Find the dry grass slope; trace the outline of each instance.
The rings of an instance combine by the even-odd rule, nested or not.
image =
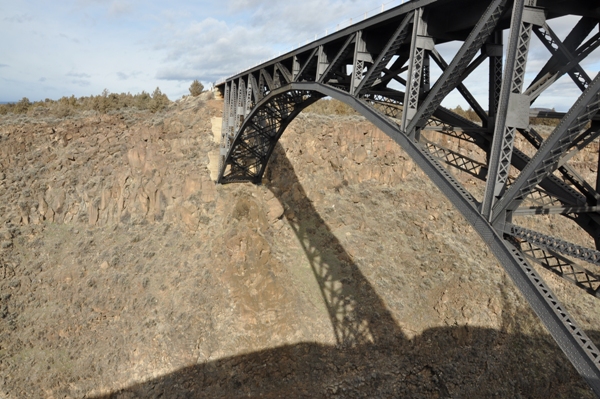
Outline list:
[[[301,114],[282,137],[263,184],[216,186],[210,179],[208,154],[219,149],[211,129],[211,118],[220,117],[222,102],[189,96],[154,114],[130,106],[106,113],[80,108],[72,115],[60,117],[37,116],[33,113],[0,115],[0,398],[176,398],[287,397],[325,398],[398,397],[423,398],[592,398],[590,392],[475,233],[398,146],[358,115]],[[600,321],[596,299],[574,295],[561,281],[545,275],[592,338],[599,339]]]

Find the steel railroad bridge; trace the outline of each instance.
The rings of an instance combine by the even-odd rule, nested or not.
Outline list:
[[[574,158],[588,146],[597,154],[600,131],[600,74],[591,77],[581,65],[600,45],[600,3],[592,0],[413,0],[339,31],[215,84],[225,99],[224,103],[219,183],[246,182],[260,183],[273,150],[286,127],[301,111],[321,98],[330,97],[347,103],[400,145],[478,232],[579,373],[600,398],[600,352],[534,268],[542,267],[571,282],[574,290],[600,298],[600,172],[594,181],[587,181],[572,164]],[[557,108],[568,112],[535,112],[535,101],[566,75],[580,94],[573,104],[556,103]],[[461,94],[482,122],[474,123],[441,106],[442,101],[454,90]],[[580,230],[584,241],[562,236],[555,230],[539,227],[548,215]],[[488,103],[481,104],[470,92],[466,80],[470,75],[486,73]],[[530,115],[556,119],[557,127],[545,137],[530,126]],[[531,40],[539,40],[547,50],[546,62],[529,66],[527,62]],[[546,21],[564,16],[571,25],[569,33],[561,40]],[[438,46],[455,41],[460,47],[452,59],[444,59]],[[466,172],[479,180],[479,185],[467,188],[454,175]],[[481,152],[478,157],[460,152],[461,142]],[[445,147],[431,137],[442,134],[453,145]],[[442,73],[434,82],[430,70],[432,60]],[[526,86],[525,73],[535,78]]]

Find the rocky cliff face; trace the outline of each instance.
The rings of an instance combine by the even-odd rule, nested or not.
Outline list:
[[[221,102],[187,98],[172,105],[165,114],[125,113],[107,115],[85,114],[63,119],[18,119],[3,116],[0,125],[0,397],[282,397],[591,397],[590,393],[471,228],[394,143],[359,116],[333,117],[302,114],[288,129],[274,155],[263,184],[216,186],[211,179],[218,147],[212,130],[219,125]],[[594,310],[597,302],[545,274],[590,335],[599,338],[600,316]]]

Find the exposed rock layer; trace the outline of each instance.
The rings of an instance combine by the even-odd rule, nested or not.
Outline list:
[[[1,120],[0,134],[0,397],[316,397],[590,397],[590,393],[475,233],[394,142],[359,117],[328,117],[303,114],[289,127],[275,153],[263,185],[214,186],[210,173],[211,156],[218,151],[210,118],[219,118],[221,102],[188,99],[174,104],[165,115],[135,114],[91,115],[59,120]],[[594,310],[598,302],[545,275],[589,334],[598,338],[600,315]]]

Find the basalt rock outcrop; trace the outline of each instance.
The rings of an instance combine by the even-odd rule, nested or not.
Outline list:
[[[262,185],[243,184],[218,186],[213,182],[222,102],[189,97],[173,103],[165,113],[122,112],[105,115],[86,113],[62,119],[3,116],[0,120],[0,398],[269,397],[411,397],[415,398],[508,397],[593,397],[477,235],[396,144],[359,116],[321,116],[305,112],[289,126],[274,154]],[[599,339],[600,323],[596,299],[577,292],[551,275],[543,274],[592,338]],[[591,154],[581,154],[581,171],[596,169]]]

